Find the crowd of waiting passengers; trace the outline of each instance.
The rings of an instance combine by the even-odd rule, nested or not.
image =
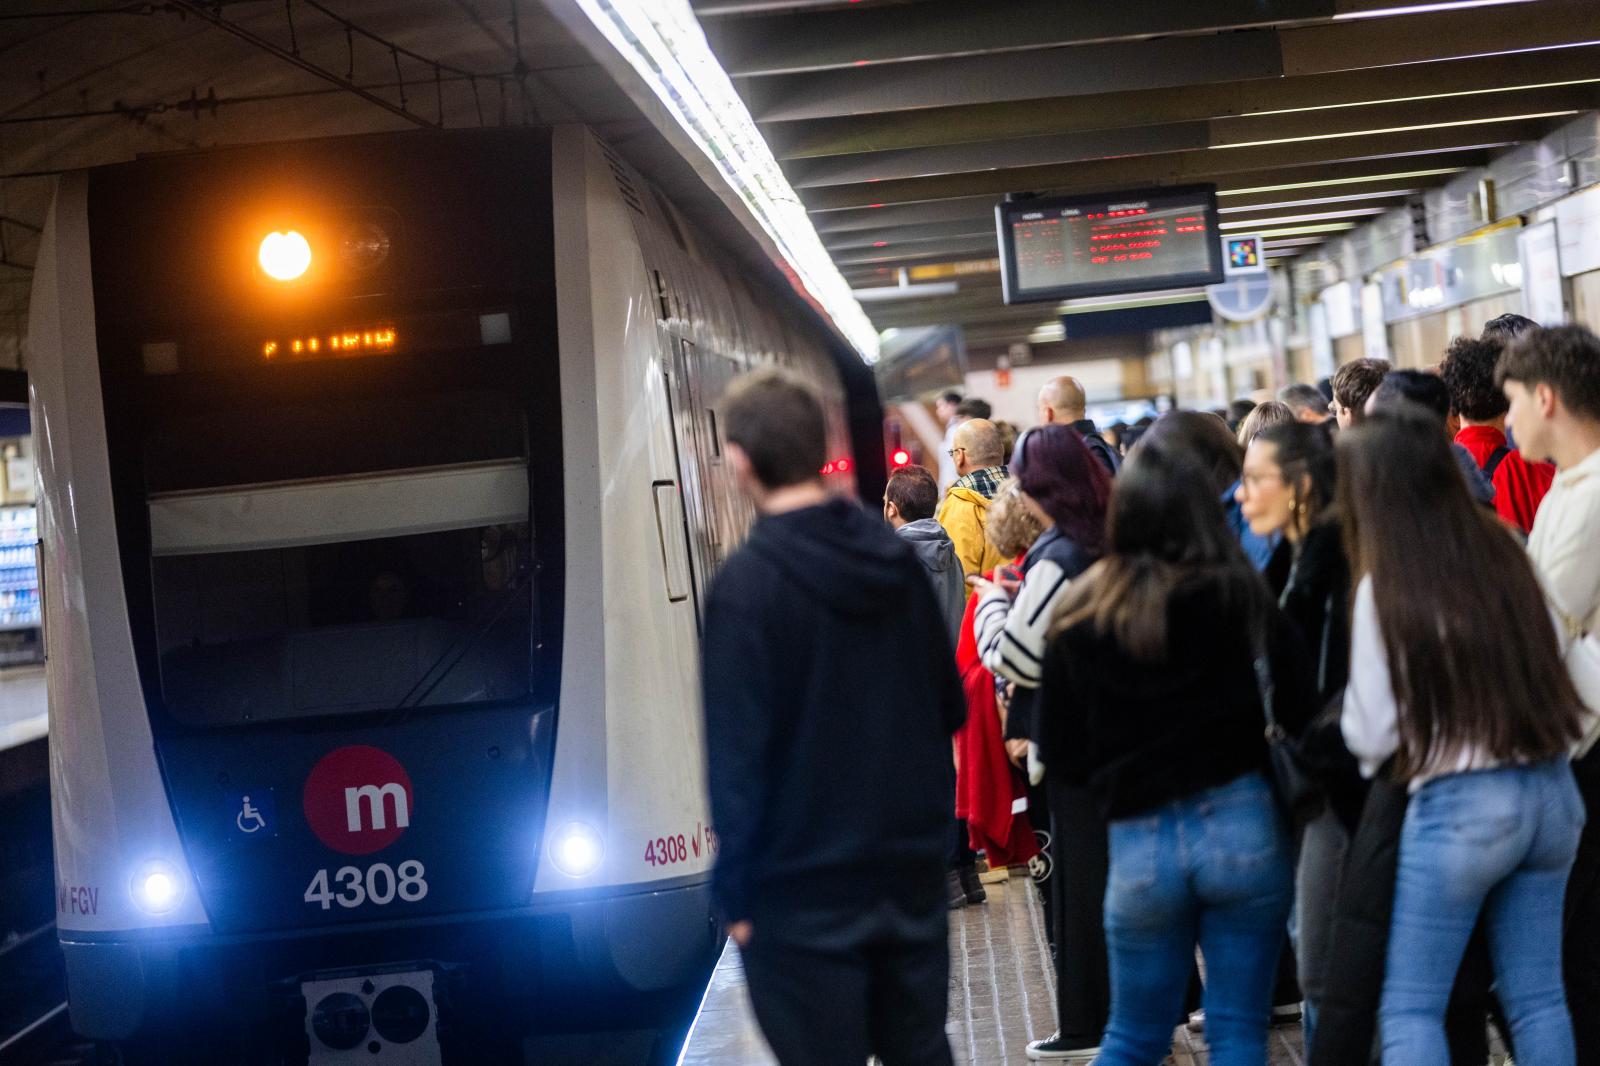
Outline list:
[[[984,902],[979,853],[993,873],[1031,871],[1048,913],[1059,1031],[1027,1046],[1029,1059],[1125,1066],[1161,1064],[1181,1020],[1203,1031],[1215,1066],[1263,1066],[1273,1019],[1299,1017],[1314,1066],[1483,1066],[1491,1022],[1519,1062],[1541,1066],[1600,1063],[1600,856],[1585,810],[1599,800],[1600,612],[1600,340],[1582,327],[1545,328],[1505,315],[1424,373],[1365,358],[1340,367],[1328,387],[1290,386],[1277,399],[1230,414],[1175,410],[1110,442],[1087,420],[1082,386],[1059,377],[1040,393],[1037,424],[1015,438],[958,396],[942,397],[948,482],[917,466],[890,477],[880,519],[823,488],[825,417],[809,388],[778,372],[759,372],[735,384],[724,417],[731,462],[762,517],[717,577],[709,600],[703,668],[712,807],[722,844],[713,891],[744,962],[754,1012],[780,1063],[947,1063],[947,909]]]

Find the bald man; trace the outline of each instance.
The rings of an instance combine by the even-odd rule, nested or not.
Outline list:
[[[958,477],[947,491],[936,516],[952,540],[966,576],[984,573],[1008,561],[986,538],[987,510],[1001,482],[1008,476],[998,426],[985,419],[972,419],[960,425],[955,431],[949,453]]]
[[[1038,421],[1040,425],[1060,423],[1069,425],[1078,432],[1090,450],[1114,476],[1120,467],[1120,459],[1116,451],[1099,433],[1093,421],[1088,419],[1086,413],[1086,395],[1081,382],[1070,376],[1060,376],[1049,381],[1042,387],[1038,399]]]

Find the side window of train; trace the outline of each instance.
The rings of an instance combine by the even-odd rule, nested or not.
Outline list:
[[[656,523],[661,550],[666,590],[668,601],[675,603],[688,600],[691,594],[691,576],[689,562],[689,547],[685,532],[685,518],[682,500],[677,484],[669,480],[656,480],[652,485]]]

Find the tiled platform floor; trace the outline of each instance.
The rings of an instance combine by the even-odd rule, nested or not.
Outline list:
[[[951,913],[950,943],[952,959],[948,1030],[957,1063],[966,1066],[1021,1066],[1026,1063],[1025,1045],[1054,1031],[1054,976],[1050,966],[1044,917],[1029,883],[1020,879],[988,886],[989,902]],[[736,948],[729,944],[717,966],[679,1066],[772,1066],[774,1061],[751,1016]],[[1272,1066],[1303,1066],[1299,1027],[1274,1029],[1269,1040]],[[1203,1040],[1180,1027],[1175,1035],[1172,1066],[1206,1066],[1208,1061]]]

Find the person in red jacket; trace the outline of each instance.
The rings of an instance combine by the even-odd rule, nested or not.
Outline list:
[[[1462,425],[1454,440],[1468,450],[1495,487],[1494,508],[1503,519],[1526,534],[1531,531],[1538,508],[1554,479],[1555,467],[1548,462],[1530,461],[1506,442],[1505,419],[1510,402],[1495,382],[1495,368],[1503,346],[1499,340],[1458,337],[1450,344],[1439,372],[1450,394],[1451,404]]]
[[[969,598],[958,637],[957,664],[969,708],[966,723],[956,734],[957,783],[956,814],[966,822],[971,849],[984,852],[992,869],[1029,862],[1040,851],[1029,816],[1016,810],[1016,801],[1028,794],[1020,775],[1008,756],[995,677],[981,662],[974,627],[978,597]],[[1018,560],[1043,531],[1037,520],[1019,500],[1017,483],[1010,479],[1000,486],[990,510],[985,535],[1004,557]],[[982,576],[993,581],[993,571]]]

